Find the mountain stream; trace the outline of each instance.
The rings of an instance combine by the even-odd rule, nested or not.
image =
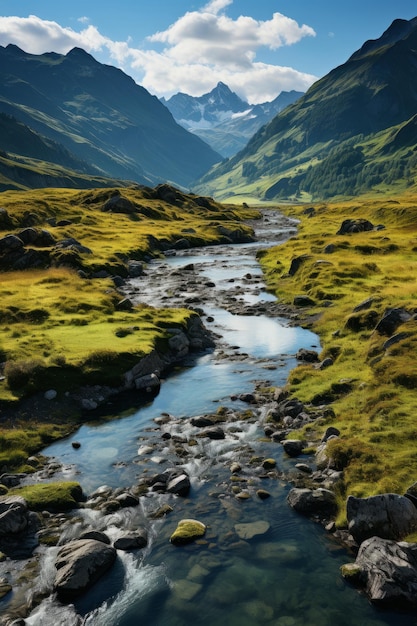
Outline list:
[[[174,459],[168,445],[163,445],[155,420],[168,416],[177,435],[187,440],[190,434],[190,417],[216,413],[222,406],[237,412],[252,408],[243,397],[260,386],[282,386],[296,362],[295,355],[300,348],[320,350],[318,337],[275,314],[276,299],[266,291],[256,256],[257,249],[282,242],[294,233],[297,224],[270,210],[255,226],[258,241],[254,244],[231,245],[181,251],[150,263],[145,276],[128,282],[127,293],[134,301],[160,306],[194,306],[200,310],[205,326],[217,336],[215,350],[190,357],[166,377],[157,396],[145,406],[120,413],[116,405],[110,415],[81,427],[74,435],[49,447],[42,452],[64,464],[64,478],[78,480],[87,494],[104,484],[114,487],[134,485],[141,473],[157,474],[173,463],[180,464],[191,477],[191,491],[187,498],[155,493],[140,499],[140,505],[107,515],[86,508],[76,512],[70,531],[75,538],[81,524],[105,530],[112,539],[120,529],[146,525],[150,537],[146,549],[130,552],[119,551],[116,565],[73,605],[60,605],[52,595],[42,603],[24,623],[45,626],[84,624],[88,626],[225,626],[360,626],[408,625],[415,623],[409,617],[376,611],[359,593],[343,581],[338,568],[353,558],[320,526],[296,514],[285,502],[290,486],[282,477],[298,461],[285,456],[280,444],[264,438],[262,425],[269,407],[257,407],[258,419],[221,424],[227,434],[223,440],[198,439],[194,449],[182,459]],[[244,486],[250,497],[239,501],[230,489],[230,464],[242,458],[247,466],[257,456],[275,459],[279,471],[273,477],[250,470]],[[179,519],[196,518],[208,526],[204,541],[181,547],[172,546],[169,539]],[[45,550],[38,587],[48,587],[53,579],[56,548]],[[168,501],[173,511],[161,519],[152,519],[150,513]],[[271,495],[263,501],[254,494],[261,487]],[[72,447],[73,440],[82,444],[77,450]]]

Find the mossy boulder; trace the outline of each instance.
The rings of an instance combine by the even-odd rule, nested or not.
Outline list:
[[[18,495],[25,499],[30,510],[37,511],[48,511],[53,512],[70,510],[78,507],[78,504],[84,499],[82,489],[78,482],[63,481],[52,483],[40,483],[10,490],[8,496]]]
[[[172,535],[170,539],[171,543],[178,546],[185,545],[194,541],[204,536],[206,531],[206,526],[201,522],[197,520],[191,519],[184,519],[179,521],[176,529]]]

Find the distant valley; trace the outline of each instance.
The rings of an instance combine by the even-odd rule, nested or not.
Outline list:
[[[401,191],[414,186],[417,167],[416,141],[417,137],[417,66],[416,62],[417,40],[417,17],[410,21],[396,20],[379,39],[367,42],[343,64],[318,81],[300,98],[258,131],[239,154],[216,166],[199,182],[198,191],[221,197],[255,197],[267,199],[286,199],[307,201],[337,197],[347,197],[370,192]]]

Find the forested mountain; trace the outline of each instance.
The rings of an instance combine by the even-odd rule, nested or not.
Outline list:
[[[417,17],[409,21],[397,19],[379,39],[367,42],[343,64],[315,83],[308,92],[258,131],[245,148],[233,158],[217,166],[200,181],[199,192],[223,194],[250,194],[268,198],[320,198],[341,195],[353,195],[373,189],[383,189],[386,184],[402,187],[413,184],[417,169],[417,117]]]
[[[75,48],[66,55],[51,53],[40,55],[27,54],[15,45],[0,48],[0,112],[13,118],[7,135],[0,134],[0,150],[20,156],[46,160],[53,158],[53,162],[77,171],[107,177],[128,179],[139,183],[152,184],[168,181],[186,187],[221,158],[208,145],[176,123],[172,116],[156,97],[152,96],[131,78],[115,67],[101,64],[83,50]],[[28,143],[22,140],[22,125],[26,126],[33,135],[27,134]],[[16,130],[16,146],[11,133]],[[52,146],[58,161],[50,152]]]
[[[297,91],[281,92],[273,101],[252,105],[243,100],[226,85],[220,81],[213,90],[199,97],[194,97],[184,93],[175,94],[168,100],[161,100],[171,112],[176,121],[189,131],[194,133],[204,140],[215,150],[225,157],[232,156],[242,149],[259,128],[268,122],[288,105],[294,102],[303,94]]]

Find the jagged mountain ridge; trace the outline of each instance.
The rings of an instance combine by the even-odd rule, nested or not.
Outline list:
[[[417,111],[417,17],[412,20],[395,20],[379,39],[367,42],[344,63],[319,80],[296,102],[288,107],[258,131],[241,152],[227,162],[215,167],[205,176],[197,187],[202,192],[221,195],[232,189],[238,194],[250,193],[269,198],[299,197],[308,199],[338,195],[354,195],[374,188],[388,181],[412,185],[417,166],[415,152],[404,141],[393,143],[393,137],[404,137],[402,126],[410,123]],[[393,179],[393,170],[398,171]]]
[[[129,179],[138,183],[153,184],[167,181],[186,187],[221,158],[205,143],[176,123],[169,111],[158,100],[119,69],[98,62],[81,48],[75,48],[66,55],[51,53],[40,55],[28,54],[16,46],[0,47],[0,112],[12,116],[40,135],[62,146],[77,159],[91,165],[91,173],[99,172],[104,176]]]
[[[255,105],[251,105],[243,100],[226,85],[220,81],[215,88],[208,93],[198,97],[194,97],[181,92],[172,96],[169,100],[161,100],[170,111],[178,123],[188,130],[199,136],[224,157],[230,157],[243,148],[260,127],[268,122],[288,105],[294,102],[303,94],[297,91],[281,92],[273,101]]]

